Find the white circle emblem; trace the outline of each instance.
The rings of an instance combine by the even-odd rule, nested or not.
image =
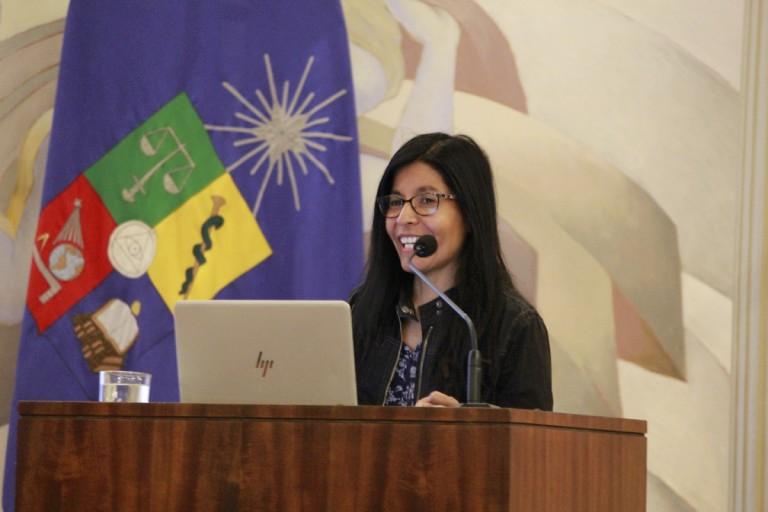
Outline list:
[[[108,251],[109,260],[115,269],[124,276],[130,278],[137,278],[146,273],[154,258],[156,250],[156,235],[153,229],[141,221],[131,220],[118,225],[110,236]]]

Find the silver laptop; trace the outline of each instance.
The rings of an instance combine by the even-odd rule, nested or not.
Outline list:
[[[290,301],[210,300],[206,301],[180,301],[175,304],[174,318],[181,401],[189,403],[241,403],[331,405],[357,405],[350,307],[345,301]]]

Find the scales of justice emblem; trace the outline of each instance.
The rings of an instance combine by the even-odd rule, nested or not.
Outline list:
[[[163,166],[178,155],[183,155],[183,162],[167,170],[162,178],[165,191],[174,195],[180,193],[195,168],[195,164],[186,147],[181,141],[172,126],[165,126],[141,135],[139,142],[139,148],[146,157],[155,157],[163,147],[168,145],[165,141],[172,141],[172,149],[140,177],[133,176],[134,183],[131,187],[122,189],[122,197],[126,202],[133,203],[138,193],[146,194],[145,185]]]

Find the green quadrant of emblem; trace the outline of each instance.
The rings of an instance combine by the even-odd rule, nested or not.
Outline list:
[[[118,223],[133,219],[140,220],[153,227],[187,200],[205,187],[225,171],[212,145],[201,120],[186,94],[182,92],[121,141],[94,165],[84,173]]]

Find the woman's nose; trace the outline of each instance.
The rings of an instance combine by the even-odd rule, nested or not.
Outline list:
[[[418,219],[418,215],[413,208],[410,202],[404,204],[397,218],[397,222],[401,224],[406,224],[415,223]]]

